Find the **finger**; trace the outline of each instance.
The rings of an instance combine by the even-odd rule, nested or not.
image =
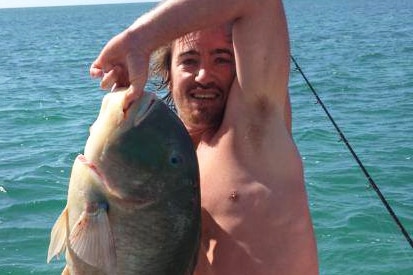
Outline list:
[[[101,78],[105,75],[104,74],[114,69],[116,66],[110,63],[106,64],[103,64],[101,61],[101,57],[99,56],[92,64],[89,71],[92,78]]]
[[[133,103],[135,101],[140,99],[143,95],[143,90],[135,89],[134,88],[133,84],[131,84],[127,90],[123,101],[124,110],[128,109]]]
[[[110,90],[116,82],[116,78],[117,79],[115,70],[111,70],[103,75],[100,85],[103,90]]]
[[[125,99],[126,103],[125,105],[127,106],[132,102],[135,100],[140,98],[143,94],[143,90],[142,89],[138,89],[133,85],[135,84],[131,84],[126,94]]]
[[[103,66],[100,61],[100,57],[99,57],[91,64],[89,72],[90,72],[90,76],[93,78],[102,78],[105,72]],[[107,70],[108,72],[108,67]]]
[[[90,70],[90,76],[93,78],[101,78],[105,75],[104,74],[103,70],[99,68],[91,67]]]
[[[127,71],[122,68],[124,67],[118,66],[114,66],[113,69],[104,74],[103,79],[102,77],[101,85],[102,89],[108,90],[111,89],[114,84],[116,84],[118,88],[124,87],[128,87],[129,85],[128,75]]]

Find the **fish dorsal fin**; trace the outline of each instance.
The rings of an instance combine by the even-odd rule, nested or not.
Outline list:
[[[66,248],[67,228],[67,206],[62,212],[56,221],[51,232],[51,238],[48,251],[47,263],[49,263],[56,255],[57,257],[62,253],[63,253]]]
[[[116,254],[114,241],[107,213],[105,208],[99,207],[93,212],[85,211],[83,212],[73,228],[69,237],[70,246],[77,256],[86,263],[99,269],[104,271],[107,274],[116,274]]]

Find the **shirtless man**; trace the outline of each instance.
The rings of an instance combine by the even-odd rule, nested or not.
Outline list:
[[[309,275],[318,273],[317,252],[304,183],[301,158],[291,137],[288,92],[289,64],[289,41],[283,6],[281,0],[170,0],[163,3],[139,19],[127,29],[109,41],[91,67],[91,76],[102,77],[101,88],[108,89],[115,83],[119,86],[132,86],[128,101],[140,96],[147,80],[149,59],[153,51],[171,41],[171,58],[166,60],[166,79],[179,115],[186,126],[196,147],[200,166],[203,225],[202,244],[195,274],[242,275],[259,275],[286,274]]]

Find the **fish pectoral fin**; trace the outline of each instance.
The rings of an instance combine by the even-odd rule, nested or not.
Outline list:
[[[116,274],[116,252],[112,233],[107,213],[105,208],[99,208],[95,212],[91,213],[84,211],[70,233],[69,240],[70,246],[77,256],[86,263],[99,269],[105,271],[106,274]]]
[[[48,251],[47,262],[48,264],[55,256],[59,257],[60,254],[63,253],[66,248],[67,226],[68,213],[67,206],[62,212],[55,223],[52,229],[51,234],[51,238]]]

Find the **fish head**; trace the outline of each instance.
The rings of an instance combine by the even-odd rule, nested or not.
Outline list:
[[[199,180],[198,162],[191,138],[182,122],[172,110],[152,93],[146,92],[139,98],[125,108],[124,94],[121,92],[112,93],[103,100],[101,111],[96,122],[92,127],[90,136],[85,149],[85,157],[90,156],[102,172],[107,187],[110,193],[119,199],[128,201],[144,203],[158,200],[178,193],[189,188],[198,188]]]

